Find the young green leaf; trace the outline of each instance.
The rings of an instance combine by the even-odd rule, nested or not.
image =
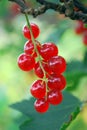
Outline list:
[[[20,129],[21,130],[41,130],[39,129],[44,130],[61,130],[59,129],[63,126],[61,125],[67,122],[68,120],[69,122],[70,115],[72,115],[72,114],[76,109],[78,105],[80,108],[80,102],[77,98],[65,91],[63,93],[63,97],[64,97],[63,101],[60,105],[56,106],[50,106],[50,109],[44,114],[40,114],[35,111],[33,105],[35,99],[33,98],[32,98],[29,100],[25,100],[21,102],[11,105],[11,107],[21,112],[29,117],[29,120],[27,120],[23,123],[21,124]]]

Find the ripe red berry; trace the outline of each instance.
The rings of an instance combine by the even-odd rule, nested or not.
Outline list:
[[[34,38],[37,38],[40,32],[40,30],[38,26],[36,24],[32,23],[30,24]],[[30,31],[28,27],[28,26],[25,25],[23,28],[23,33],[25,37],[25,38],[30,39],[31,39],[31,36]]]
[[[63,99],[62,93],[59,91],[55,89],[56,90],[51,90],[48,94],[48,102],[53,105],[57,105],[61,103]]]
[[[29,55],[31,55],[33,53],[34,49],[34,45],[31,40],[30,40],[26,42],[24,46],[24,52]]]
[[[87,31],[85,31],[83,35],[83,44],[87,46]]]
[[[58,75],[56,76],[55,74],[51,74],[48,78],[48,87],[51,89],[63,90],[65,88],[66,84],[66,80],[64,76],[62,75]]]
[[[51,70],[49,69],[48,62],[44,60],[43,59],[42,64],[44,69],[46,73],[47,78],[50,73],[51,75]]]
[[[31,89],[30,90],[32,95],[36,98],[43,98],[45,96],[46,92],[46,86],[45,82],[41,80],[36,80],[38,81],[35,81],[31,87]]]
[[[40,52],[39,52],[42,57],[46,60],[49,60],[52,56],[56,56],[58,54],[58,50],[57,46],[53,43],[49,42],[50,43],[46,43],[41,46]]]
[[[53,58],[52,56],[48,62],[48,65],[51,71],[55,73],[55,74],[59,74],[63,73],[66,69],[66,63],[65,59],[61,56],[53,56]]]
[[[39,78],[43,78],[44,74],[43,71],[40,66],[39,62],[38,61],[35,65],[34,69],[35,73]],[[48,77],[48,74],[52,73],[51,72],[48,66],[48,63],[44,61],[42,61],[42,65],[44,69],[47,74],[46,76]]]
[[[34,69],[35,73],[39,78],[43,78],[44,75],[39,63],[38,61],[35,65]]]
[[[38,56],[37,55],[34,48],[34,45],[31,40],[30,40],[26,42],[24,46],[24,52],[29,55],[32,55],[34,57]],[[35,40],[37,49],[39,51],[41,47],[40,43],[39,42]]]
[[[84,25],[82,21],[77,21],[77,25],[75,29],[76,34],[82,34],[84,31]]]
[[[49,105],[48,101],[43,98],[39,99],[37,99],[34,104],[35,110],[40,113],[43,113],[47,111],[49,107]]]
[[[19,68],[23,70],[24,71],[30,71],[32,68],[33,70],[33,68],[35,65],[35,60],[32,56],[28,55],[27,55],[24,53],[22,54],[18,57],[18,64]]]
[[[10,8],[9,8],[12,16],[15,16],[20,13],[20,6],[19,5],[14,3],[15,4],[12,4]]]

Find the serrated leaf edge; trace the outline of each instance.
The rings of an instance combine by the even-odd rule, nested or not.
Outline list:
[[[70,118],[68,122],[63,123],[63,124],[60,129],[61,130],[66,130],[66,128],[68,128],[70,124],[74,121],[80,112],[80,110],[81,112],[80,107],[77,107],[74,112],[70,115]]]

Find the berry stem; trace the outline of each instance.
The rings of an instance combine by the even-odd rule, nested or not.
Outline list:
[[[25,13],[25,15],[28,27],[30,31],[31,38],[34,45],[34,48],[36,52],[37,54],[38,52],[36,45],[36,44],[32,31],[28,17],[27,13]]]
[[[39,63],[44,75],[43,79],[46,83],[46,99],[47,97],[47,85],[46,72],[43,67],[42,64],[42,59],[39,53],[37,48],[35,39],[33,35],[32,31],[28,17],[28,14],[26,12],[25,15],[28,27],[30,31],[31,39],[34,45],[35,53],[36,51]]]

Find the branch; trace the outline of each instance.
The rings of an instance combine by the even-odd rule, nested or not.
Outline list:
[[[25,0],[7,0],[13,2],[14,2],[20,6],[22,10],[24,10],[28,9],[27,5],[25,4]]]
[[[86,7],[78,0],[73,0],[74,4],[74,6],[84,13],[87,13],[87,7]],[[64,1],[68,2],[70,0],[60,0],[60,2],[64,2]]]
[[[75,7],[76,7],[81,11],[86,14],[87,12],[87,7],[86,7],[81,3],[77,0],[74,0],[74,3]]]
[[[36,9],[27,7],[26,2],[25,4],[25,0],[8,0],[16,3],[21,7],[21,12],[23,13],[27,13],[31,15],[33,15],[33,17],[35,17],[44,13],[49,9],[51,9],[55,11],[60,13],[61,14],[65,14],[66,17],[68,17],[73,20],[81,20],[85,23],[87,23],[87,8],[81,3],[77,0],[62,0],[63,3],[62,4],[60,3],[57,4],[52,2],[49,2],[45,0],[36,0],[37,2],[41,4],[41,6]],[[79,9],[79,11],[75,11],[74,9],[75,7]]]

